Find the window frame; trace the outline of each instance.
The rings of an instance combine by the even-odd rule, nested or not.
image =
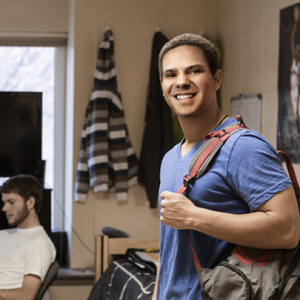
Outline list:
[[[65,143],[66,121],[66,69],[67,37],[67,33],[41,33],[4,32],[0,32],[0,46],[19,47],[55,47],[54,70],[54,146],[53,161],[54,159],[53,172],[54,176],[53,181],[53,188],[51,198],[51,228],[56,230],[65,231],[65,208],[65,155],[66,141]]]

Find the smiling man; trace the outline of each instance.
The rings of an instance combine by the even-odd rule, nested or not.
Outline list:
[[[206,134],[236,122],[235,118],[229,118],[218,108],[216,94],[222,83],[222,72],[218,65],[217,52],[212,43],[200,36],[191,34],[183,34],[168,42],[161,51],[159,58],[160,79],[165,100],[178,117],[185,136],[182,141],[166,154],[161,165],[159,206],[161,223],[160,238],[160,268],[153,300],[201,299],[201,290],[191,250],[183,230],[187,229],[201,265],[205,268],[213,268],[228,256],[235,244],[259,248],[294,248],[298,243],[300,232],[299,210],[291,183],[282,167],[276,151],[266,139],[256,132],[249,130],[243,130],[236,133],[224,144],[208,171],[191,185],[184,195],[175,193],[182,184],[183,178],[188,172],[188,168],[193,156],[201,145]]]
[[[50,265],[54,261],[56,253],[54,246],[41,225],[37,216],[42,204],[43,187],[33,176],[27,175],[18,175],[7,180],[3,185],[1,189],[2,199],[4,205],[2,209],[5,213],[10,226],[15,228],[0,231],[0,300],[24,299],[33,300]]]

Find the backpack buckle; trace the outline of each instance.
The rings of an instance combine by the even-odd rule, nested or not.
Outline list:
[[[239,126],[244,127],[248,128],[247,127],[245,124],[241,115],[237,115],[237,119]]]
[[[183,180],[183,184],[186,188],[187,187],[196,179],[193,177],[189,174],[188,174],[184,176]]]
[[[229,134],[225,129],[223,129],[219,131],[222,131],[222,133],[219,132],[216,136],[221,139],[221,138],[227,134]]]

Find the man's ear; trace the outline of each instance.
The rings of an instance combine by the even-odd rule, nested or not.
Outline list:
[[[215,74],[214,77],[214,89],[217,90],[220,88],[222,81],[222,70],[220,69],[218,69]]]
[[[34,208],[35,204],[35,198],[33,196],[29,197],[29,198],[26,202],[27,206],[29,210]]]

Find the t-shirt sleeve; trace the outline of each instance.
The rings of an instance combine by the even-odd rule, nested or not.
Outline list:
[[[283,168],[282,164],[276,151],[270,143],[262,136],[254,132],[247,131],[239,136],[235,141],[228,162],[228,181],[234,190],[243,200],[247,202],[251,211],[254,211],[261,205],[278,193],[289,187],[292,183]]]
[[[55,259],[55,250],[53,244],[45,238],[39,237],[34,240],[27,245],[25,254],[26,260],[24,275],[32,274],[40,277],[42,282],[46,274],[50,265]]]

